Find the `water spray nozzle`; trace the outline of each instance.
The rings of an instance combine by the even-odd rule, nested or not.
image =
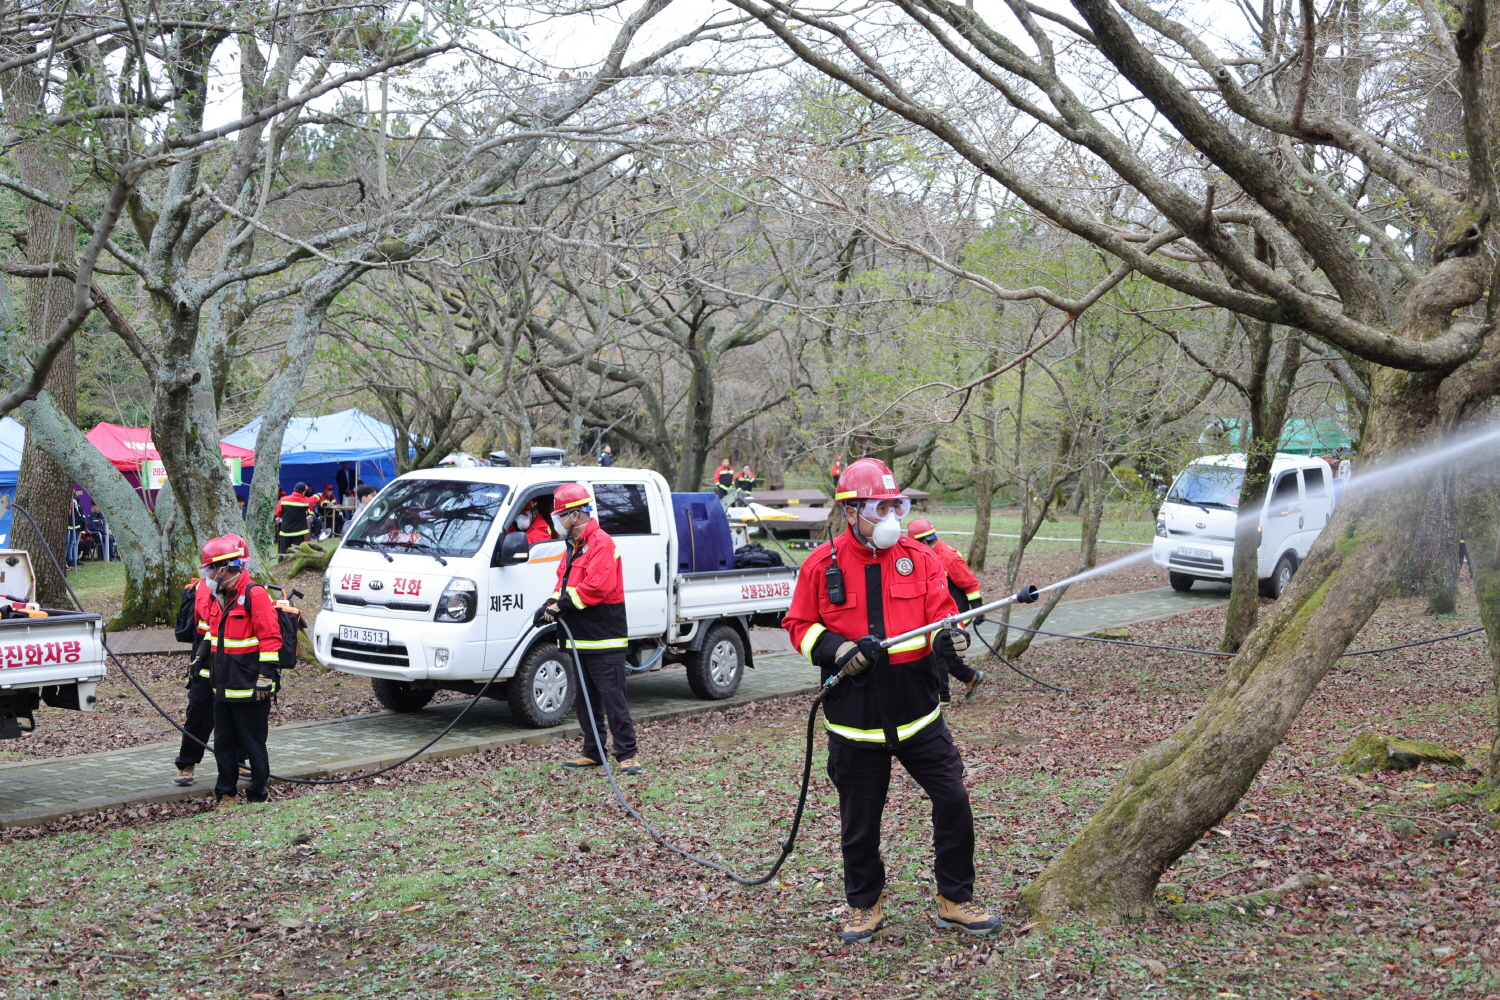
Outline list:
[[[1039,598],[1040,591],[1036,585],[1025,585],[1018,590],[1014,597],[1015,603],[1026,604],[1035,603]]]

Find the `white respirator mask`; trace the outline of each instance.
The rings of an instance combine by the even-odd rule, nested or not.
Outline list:
[[[901,536],[902,527],[899,515],[893,511],[877,523],[870,534],[870,543],[875,549],[882,550],[888,549],[895,545]]]
[[[524,513],[518,515],[515,522],[517,527],[523,531],[529,529],[533,522],[532,515]]]

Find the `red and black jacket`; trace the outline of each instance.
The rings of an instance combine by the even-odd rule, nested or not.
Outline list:
[[[946,571],[949,589],[959,610],[966,610],[982,605],[982,596],[980,583],[959,552],[938,538],[932,547]]]
[[[275,513],[281,520],[279,535],[286,537],[295,537],[308,534],[310,530],[309,519],[309,510],[321,500],[320,496],[310,497],[296,491],[279,500]]]
[[[628,634],[621,560],[612,538],[600,526],[597,520],[590,519],[578,539],[568,541],[569,551],[558,568],[558,586],[551,596],[560,605],[579,652],[596,652],[628,648]],[[562,644],[566,644],[566,633],[562,633]]]
[[[217,597],[208,599],[205,617],[208,652],[209,675],[216,701],[243,702],[268,698],[280,688],[278,661],[282,640],[281,626],[271,597],[264,587],[252,581],[248,572],[241,572],[231,587],[227,605]],[[271,682],[265,687],[256,686],[261,677]]]
[[[928,547],[903,536],[891,549],[873,551],[848,531],[817,548],[802,565],[792,602],[782,621],[794,645],[818,668],[824,681],[836,673],[835,656],[841,644],[868,635],[884,638],[936,622],[957,612],[942,564]],[[894,745],[917,734],[940,717],[938,668],[932,651],[931,634],[896,645],[862,674],[837,685],[824,701],[825,726],[831,737],[855,743]],[[844,579],[845,601],[837,605],[831,601],[825,574],[835,554]]]

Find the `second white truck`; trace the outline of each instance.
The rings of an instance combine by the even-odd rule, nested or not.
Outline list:
[[[376,698],[393,711],[418,711],[441,689],[474,694],[499,669],[492,695],[505,698],[519,722],[537,728],[557,725],[572,708],[577,688],[570,655],[558,648],[551,631],[539,635],[530,625],[535,611],[553,590],[565,543],[559,540],[529,541],[516,516],[529,511],[550,522],[552,492],[566,482],[582,482],[594,496],[595,515],[618,547],[624,575],[631,664],[681,663],[692,691],[704,699],[726,699],[738,689],[745,668],[753,665],[749,628],[778,625],[793,596],[797,567],[735,569],[728,518],[711,494],[672,494],[662,476],[648,470],[588,467],[491,468],[424,470],[403,475],[383,490],[353,524],[327,569],[313,636],[318,659],[340,671],[370,677]]]

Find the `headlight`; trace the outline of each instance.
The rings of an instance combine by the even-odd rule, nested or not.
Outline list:
[[[473,580],[455,577],[450,581],[438,600],[434,620],[440,622],[468,622],[474,618],[477,608],[477,586]]]
[[[1168,537],[1168,533],[1164,519],[1157,519],[1155,527],[1155,535],[1158,537]]]
[[[321,607],[325,610],[332,610],[333,604],[331,581],[330,576],[324,575],[322,582],[322,588]]]

